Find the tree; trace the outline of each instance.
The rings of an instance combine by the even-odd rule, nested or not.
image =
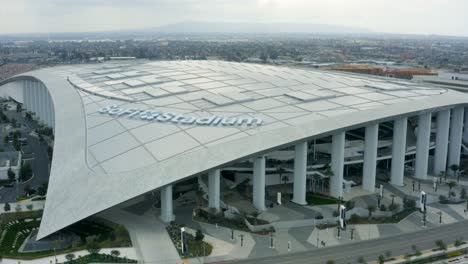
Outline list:
[[[464,200],[466,200],[467,196],[467,193],[465,188],[462,188],[460,192],[460,198]]]
[[[21,103],[17,103],[16,106],[16,112],[21,112],[22,111],[22,107]]]
[[[202,241],[204,239],[204,235],[202,231],[200,230],[202,229],[197,229],[195,237],[195,240],[200,241]]]
[[[457,186],[457,183],[454,181],[450,181],[448,182],[449,192],[449,198],[450,196],[450,192],[453,190],[451,189]]]
[[[38,195],[42,196],[46,195],[48,187],[48,183],[46,182],[43,183],[38,187],[37,192],[38,190]]]
[[[371,218],[372,216],[372,214],[375,210],[376,209],[374,205],[368,205],[367,208],[369,215],[368,217]]]
[[[416,207],[416,201],[412,199],[410,199],[406,197],[404,197],[403,200],[403,208],[406,210],[414,210]]]
[[[15,182],[16,176],[16,175],[14,171],[10,168],[9,168],[7,172],[8,178],[9,180],[13,182],[14,180]]]
[[[439,183],[442,183],[442,179],[445,178],[446,181],[446,172],[444,171],[440,171],[439,176],[438,174],[439,178]]]
[[[120,251],[118,250],[112,250],[110,253],[112,257],[117,258],[120,256]]]
[[[33,209],[33,204],[29,204],[25,207],[29,210],[32,211]]]
[[[447,246],[443,240],[436,240],[435,243],[439,250],[446,250],[447,248]]]
[[[65,255],[65,257],[68,261],[72,262],[75,257],[76,256],[72,253],[69,253]]]
[[[357,259],[357,262],[362,264],[366,263],[364,258],[365,257],[361,256]]]
[[[7,212],[11,210],[11,207],[9,203],[7,201],[4,206],[4,211]]]
[[[452,172],[453,170],[454,175],[457,176],[458,179],[458,171],[460,170],[460,166],[457,164],[451,164],[453,165],[449,165],[451,166],[449,167]]]
[[[21,165],[20,172],[20,179],[23,181],[25,181],[29,179],[32,175],[32,169],[30,164],[28,163],[23,163],[25,164]]]
[[[24,191],[25,195],[28,195],[32,193],[33,191],[33,190],[29,184],[26,184],[24,187]]]
[[[383,264],[385,261],[385,257],[383,255],[379,255],[378,259],[378,263],[381,264]]]
[[[389,210],[394,214],[399,211],[400,207],[400,204],[396,203],[395,202],[392,206],[392,203],[389,207]]]
[[[100,247],[98,243],[94,241],[90,241],[92,242],[89,242],[86,246],[87,251],[91,254],[98,254],[100,250]]]

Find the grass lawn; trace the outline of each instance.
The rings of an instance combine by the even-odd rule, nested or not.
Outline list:
[[[334,204],[338,204],[338,200],[336,199],[322,196],[313,194],[311,194],[306,196],[306,200],[309,205],[325,205]]]
[[[86,249],[87,238],[92,236],[100,248],[125,247],[132,246],[127,231],[123,227],[107,221],[98,219],[94,221],[86,220],[76,224],[69,228],[73,233],[73,227],[81,232],[75,234],[80,236],[82,241],[79,243],[73,243],[73,246],[63,249],[59,249],[55,252],[51,250],[24,253],[18,252],[18,249],[33,230],[39,228],[40,222],[39,218],[42,216],[42,211],[26,211],[22,212],[8,213],[0,215],[0,234],[4,234],[0,242],[0,255],[8,258],[29,260],[77,251]]]

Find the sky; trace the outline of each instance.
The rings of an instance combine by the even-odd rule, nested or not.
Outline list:
[[[468,9],[468,0],[0,0],[0,34],[48,32],[82,32],[149,28],[174,23],[191,21],[212,22],[251,22],[266,23],[277,22],[338,25],[365,28],[376,32],[414,34],[433,34],[463,36],[468,36],[468,17],[465,13]]]

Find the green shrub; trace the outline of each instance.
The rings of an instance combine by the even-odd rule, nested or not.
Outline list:
[[[387,207],[383,204],[381,204],[380,209],[380,211],[387,211]]]

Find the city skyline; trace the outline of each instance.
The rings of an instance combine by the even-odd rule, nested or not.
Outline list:
[[[460,36],[468,36],[468,22],[460,19],[468,7],[468,3],[461,0],[442,1],[438,0],[422,1],[418,0],[406,1],[399,0],[393,1],[386,0],[378,1],[363,0],[347,1],[334,0],[330,1],[280,0],[243,0],[239,1],[217,0],[183,0],[177,1],[159,0],[155,1],[141,0],[134,1],[122,0],[115,1],[101,0],[72,1],[66,0],[47,0],[39,2],[30,0],[3,1],[0,11],[0,34],[30,33],[110,31],[143,29],[190,21],[248,23],[285,23],[333,25],[360,28],[377,33],[416,34],[430,34]]]

